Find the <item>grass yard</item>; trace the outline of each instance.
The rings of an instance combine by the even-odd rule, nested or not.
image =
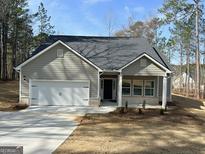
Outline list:
[[[186,105],[177,103],[177,109],[168,111],[165,116],[159,115],[159,110],[145,110],[141,116],[138,112],[133,110],[125,114],[121,114],[117,111],[105,114],[88,114],[80,119],[80,123],[79,126],[65,142],[56,149],[55,154],[71,153],[78,154],[84,153],[88,154],[97,153],[113,153],[125,154],[129,153],[142,154],[164,153],[193,154],[200,154],[205,153],[205,110],[193,108],[189,106],[186,109]]]
[[[19,82],[17,81],[0,81],[0,111],[14,111],[26,108],[27,106],[24,104],[19,104],[18,102]]]

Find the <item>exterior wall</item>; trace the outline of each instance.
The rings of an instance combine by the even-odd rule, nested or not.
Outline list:
[[[98,100],[97,98],[98,84],[98,70],[86,62],[62,45],[60,44],[59,44],[54,47],[29,63],[26,65],[22,67],[22,78],[21,82],[22,84],[21,95],[24,100],[27,98],[28,100],[29,92],[29,79],[53,80],[90,80],[90,100]],[[63,49],[64,53],[64,57],[62,58],[57,58],[57,49]]]
[[[143,76],[163,76],[165,75],[165,71],[163,70],[150,60],[148,58],[144,57],[143,57],[131,64],[127,67],[122,70],[122,75],[126,75]],[[146,61],[146,66],[142,66],[140,65],[140,61],[141,59],[145,59]]]
[[[157,77],[158,76],[159,78],[159,83],[158,88],[159,86],[158,97],[158,101],[161,101],[162,99],[162,94],[163,80],[163,76],[164,76],[166,72],[154,63],[149,59],[145,57],[142,57],[142,58],[136,61],[127,67],[122,70],[122,75],[125,76],[125,75],[128,76],[147,76],[151,78],[155,76],[157,81],[156,80],[156,84],[158,80]],[[171,78],[168,78],[167,83],[167,101],[172,101],[171,98]],[[142,59],[146,59],[146,66],[141,67],[140,60]],[[153,100],[150,98],[149,98],[148,101]],[[153,99],[155,102],[156,100],[157,99]],[[133,102],[130,98],[131,102]],[[157,90],[156,91],[157,93]],[[156,95],[157,97],[157,94]]]
[[[171,80],[173,79],[169,78],[167,80],[167,101],[170,102],[172,101],[171,91],[172,87],[172,82],[171,84],[172,81]]]
[[[127,97],[122,97],[123,104],[125,107],[126,102],[128,102],[128,107],[133,107],[138,105],[142,105],[144,101],[145,101],[147,105],[159,105],[159,99],[156,97],[147,97],[131,96],[125,96]]]
[[[123,79],[126,79],[131,80],[131,84],[132,86],[133,80],[154,80],[155,83],[154,96],[133,96],[133,88],[131,85],[131,96],[122,96],[122,102],[124,106],[126,102],[128,102],[128,106],[134,106],[140,104],[142,104],[145,99],[146,103],[147,104],[154,105],[158,105],[159,101],[158,92],[158,81],[157,76],[123,76]]]

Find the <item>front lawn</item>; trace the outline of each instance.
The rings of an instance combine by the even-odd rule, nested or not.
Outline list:
[[[26,108],[28,106],[24,104],[20,104],[18,103],[18,99],[19,93],[18,95],[19,89],[19,82],[17,81],[0,81],[0,111],[14,111]]]
[[[198,153],[200,154],[205,153],[205,111],[203,110],[191,108],[186,108],[177,104],[177,109],[168,111],[164,116],[160,115],[158,110],[145,110],[143,115],[139,115],[137,111],[131,111],[125,114],[120,114],[119,112],[115,112],[104,114],[88,114],[81,119],[78,127],[64,143],[54,152],[55,154],[72,153],[77,153],[75,154],[84,153],[88,154],[97,153],[118,153],[122,154],[133,153],[137,153],[141,154],[146,153],[150,154],[153,153],[179,153],[177,154],[186,153],[191,153],[195,154]]]

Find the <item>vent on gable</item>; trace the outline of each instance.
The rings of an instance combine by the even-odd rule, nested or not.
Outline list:
[[[59,58],[63,58],[64,57],[64,53],[63,49],[57,49],[57,57]]]
[[[145,67],[147,64],[147,60],[145,58],[141,58],[143,59],[140,59],[140,65],[141,67]]]

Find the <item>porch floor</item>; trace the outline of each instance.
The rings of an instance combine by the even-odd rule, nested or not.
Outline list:
[[[118,103],[117,102],[107,101],[102,101],[100,106],[116,106],[114,107],[118,106]]]
[[[117,107],[118,105],[118,103],[116,102],[108,101],[104,101],[100,103],[102,104],[99,106],[112,106]],[[145,109],[160,109],[163,107],[160,105],[156,105],[146,104]],[[130,105],[130,107],[128,104],[128,107],[135,108],[142,108],[142,104],[138,104],[134,105]],[[167,109],[175,109],[175,106],[167,106]]]

